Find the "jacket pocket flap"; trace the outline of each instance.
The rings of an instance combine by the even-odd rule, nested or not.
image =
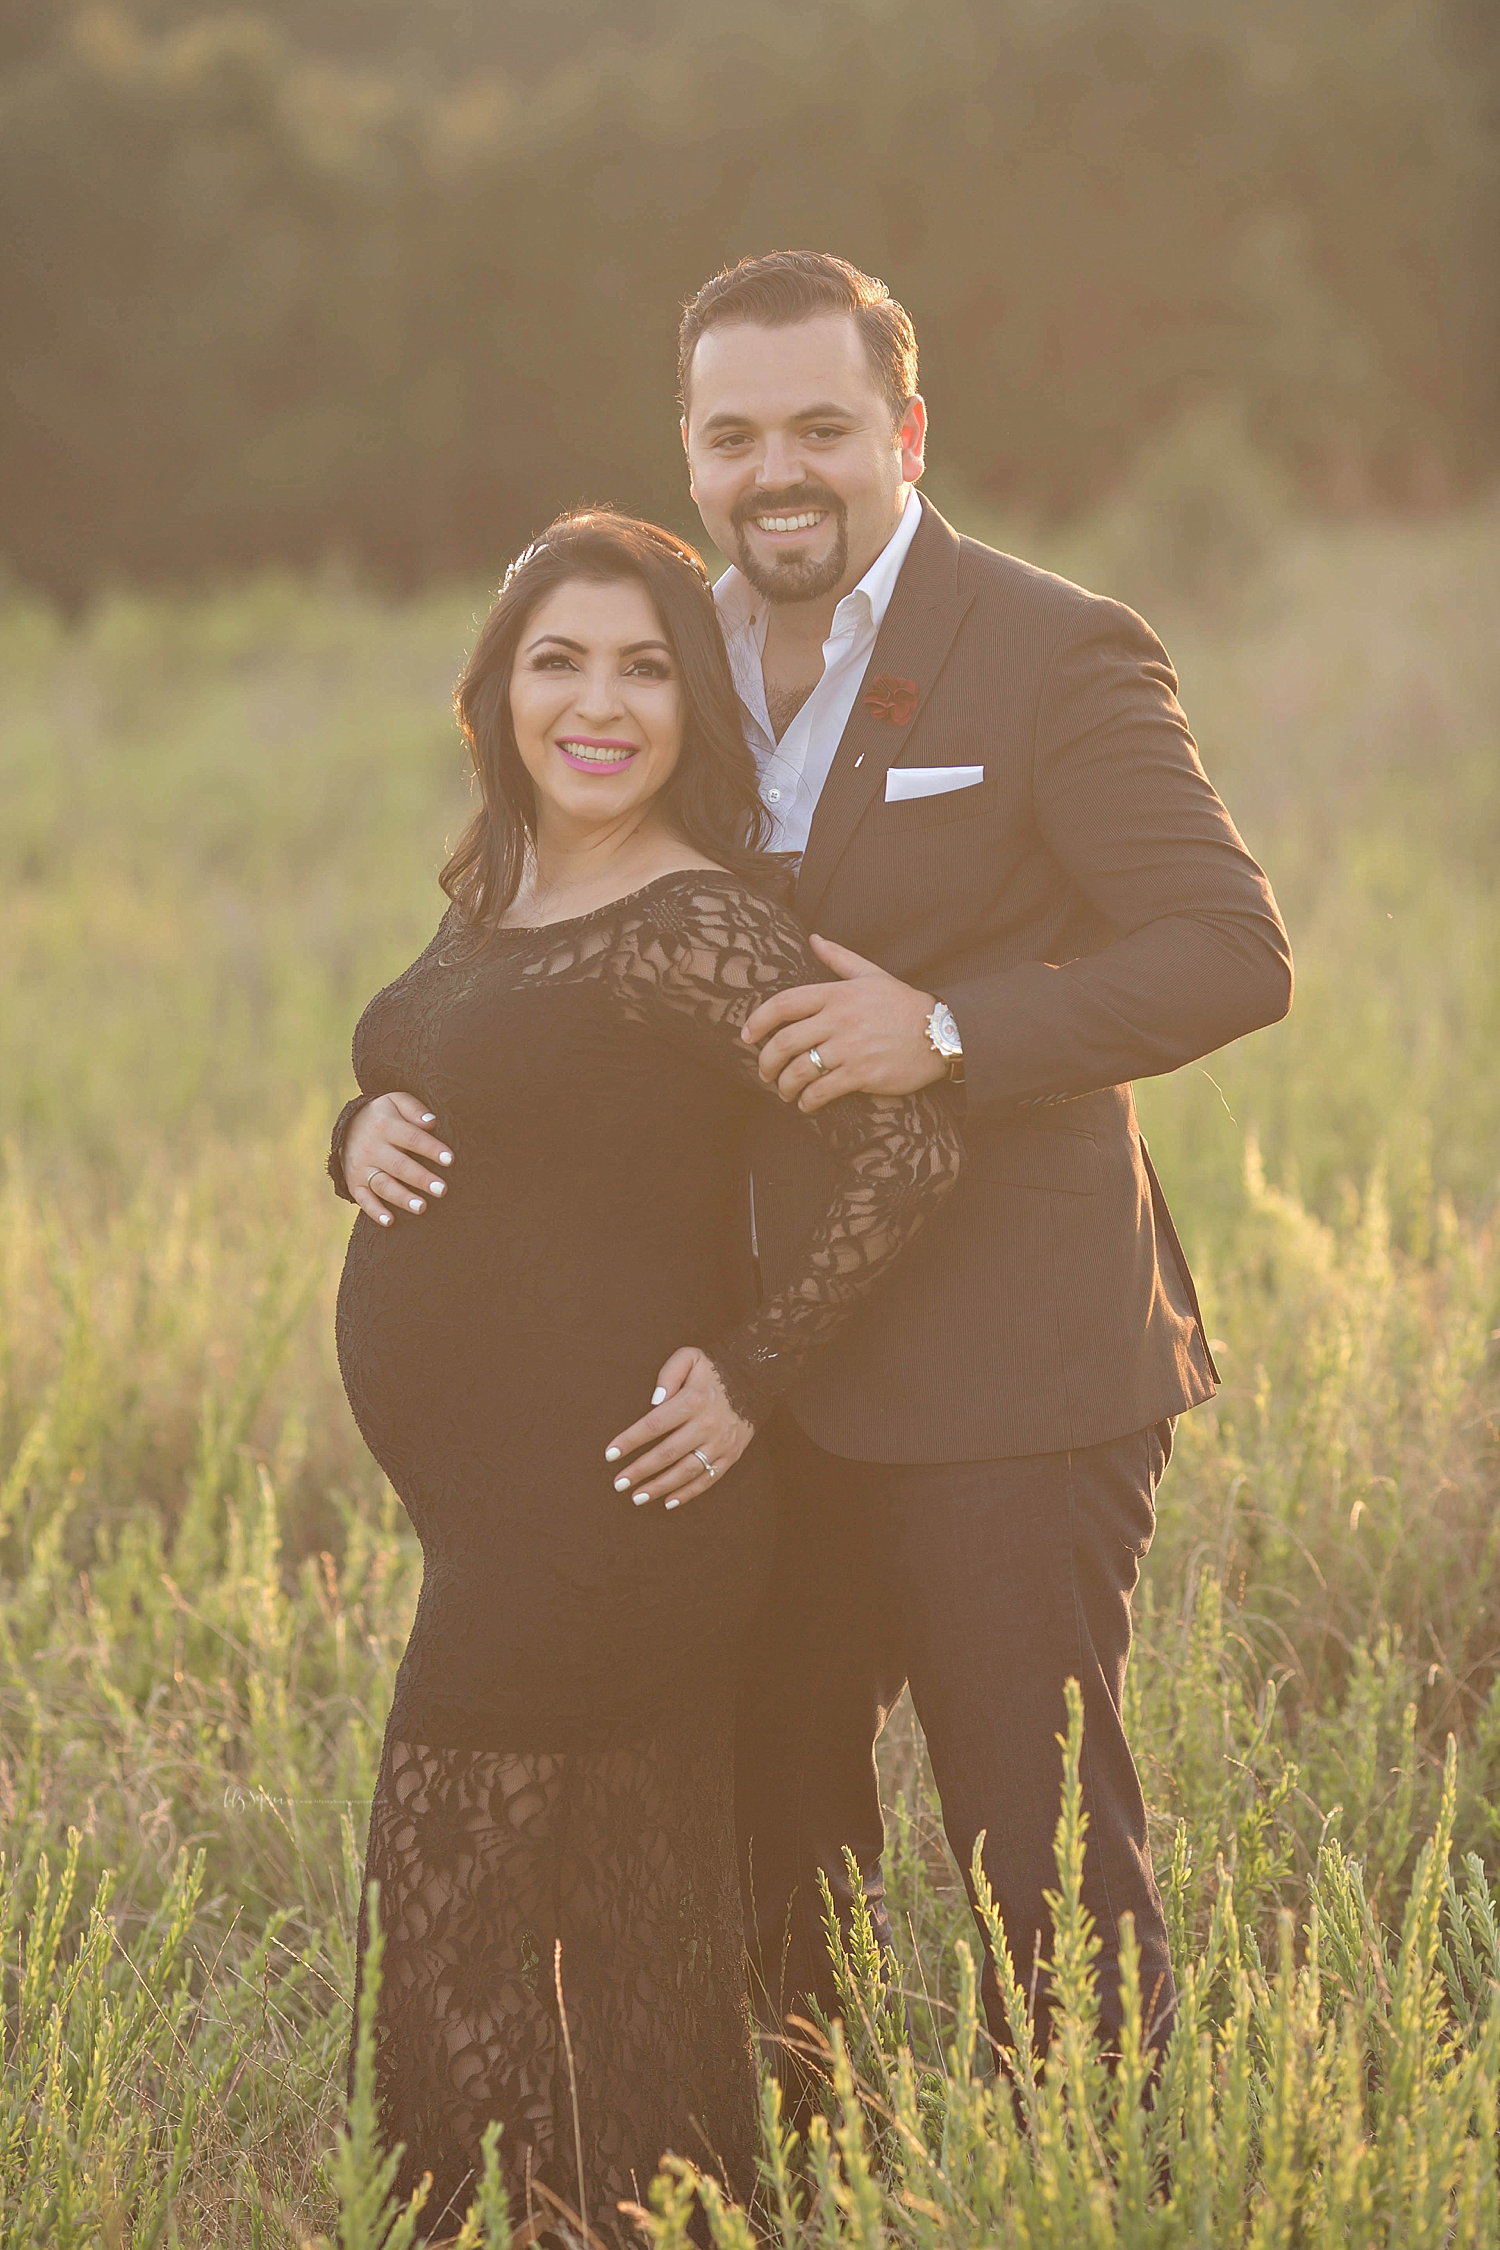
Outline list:
[[[1089,1194],[1099,1191],[1103,1177],[1102,1161],[1093,1135],[1027,1122],[965,1132],[965,1175],[984,1181],[1076,1194]]]

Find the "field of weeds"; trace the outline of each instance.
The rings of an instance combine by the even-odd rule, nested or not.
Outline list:
[[[679,2166],[655,2183],[648,2226],[672,2250],[699,2206],[717,2244],[826,2245],[1495,2246],[1500,2035],[1500,1263],[1493,1230],[1500,1165],[1500,514],[1341,529],[1243,516],[1199,536],[1222,568],[1187,569],[1160,535],[1171,493],[1042,556],[1138,603],[1164,632],[1208,766],[1278,889],[1298,959],[1291,1019],[1139,1095],[1144,1123],[1197,1272],[1225,1388],[1181,1425],[1139,1607],[1131,1709],[1184,2003],[1158,2101],[1142,2114],[1135,2053],[1107,2073],[1091,2047],[1090,1934],[1077,1908],[1078,1807],[1059,1809],[1059,2045],[997,2083],[975,2032],[975,1932],[942,1847],[918,1735],[903,1709],[884,1745],[903,1994],[883,1993],[857,1931],[825,2119],[790,2147],[767,2094],[767,2200],[752,2222]],[[456,587],[395,608],[334,583],[265,579],[231,594],[109,601],[71,626],[14,598],[0,614],[0,1813],[4,2076],[0,2099],[0,2247],[397,2245],[365,2100],[340,2143],[362,1826],[419,1572],[416,1540],[353,1432],[332,1359],[331,1306],[349,1215],[320,1174],[327,1118],[348,1087],[347,1039],[363,1000],[416,952],[438,914],[434,873],[465,802],[446,696],[485,594]],[[502,2199],[485,2191],[467,2238],[506,2241]]]

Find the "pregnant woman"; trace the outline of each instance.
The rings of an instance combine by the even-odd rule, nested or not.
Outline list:
[[[434,2174],[423,2223],[437,2239],[458,2229],[487,2120],[498,2118],[516,2222],[541,2228],[561,2203],[608,2233],[669,2149],[720,2170],[742,2197],[754,2183],[755,2105],[733,1833],[730,1727],[738,1648],[764,1582],[773,1530],[769,1464],[753,1434],[817,1348],[847,1324],[957,1176],[958,1142],[928,1096],[843,1099],[811,1123],[838,1162],[837,1188],[790,1286],[756,1305],[740,1150],[746,1114],[769,1094],[739,1029],[760,998],[823,974],[783,907],[707,580],[693,550],[644,523],[598,514],[561,519],[513,568],[456,690],[482,803],[442,876],[451,904],[427,950],[365,1009],[353,1042],[360,1096],[340,1117],[329,1170],[359,1206],[338,1300],[340,1367],[362,1433],[406,1506],[424,1549],[422,1588],[387,1727],[367,1846],[386,1944],[377,2026],[378,2084],[387,2139],[405,2142],[400,2192]]]

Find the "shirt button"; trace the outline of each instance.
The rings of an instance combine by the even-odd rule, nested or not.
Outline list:
[[[774,788],[767,790],[767,798],[769,803],[779,803],[781,799],[781,790]]]

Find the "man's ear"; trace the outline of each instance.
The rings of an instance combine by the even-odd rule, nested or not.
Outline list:
[[[925,466],[925,444],[927,425],[925,403],[920,394],[914,394],[907,402],[899,432],[903,483],[914,483],[922,476]]]

